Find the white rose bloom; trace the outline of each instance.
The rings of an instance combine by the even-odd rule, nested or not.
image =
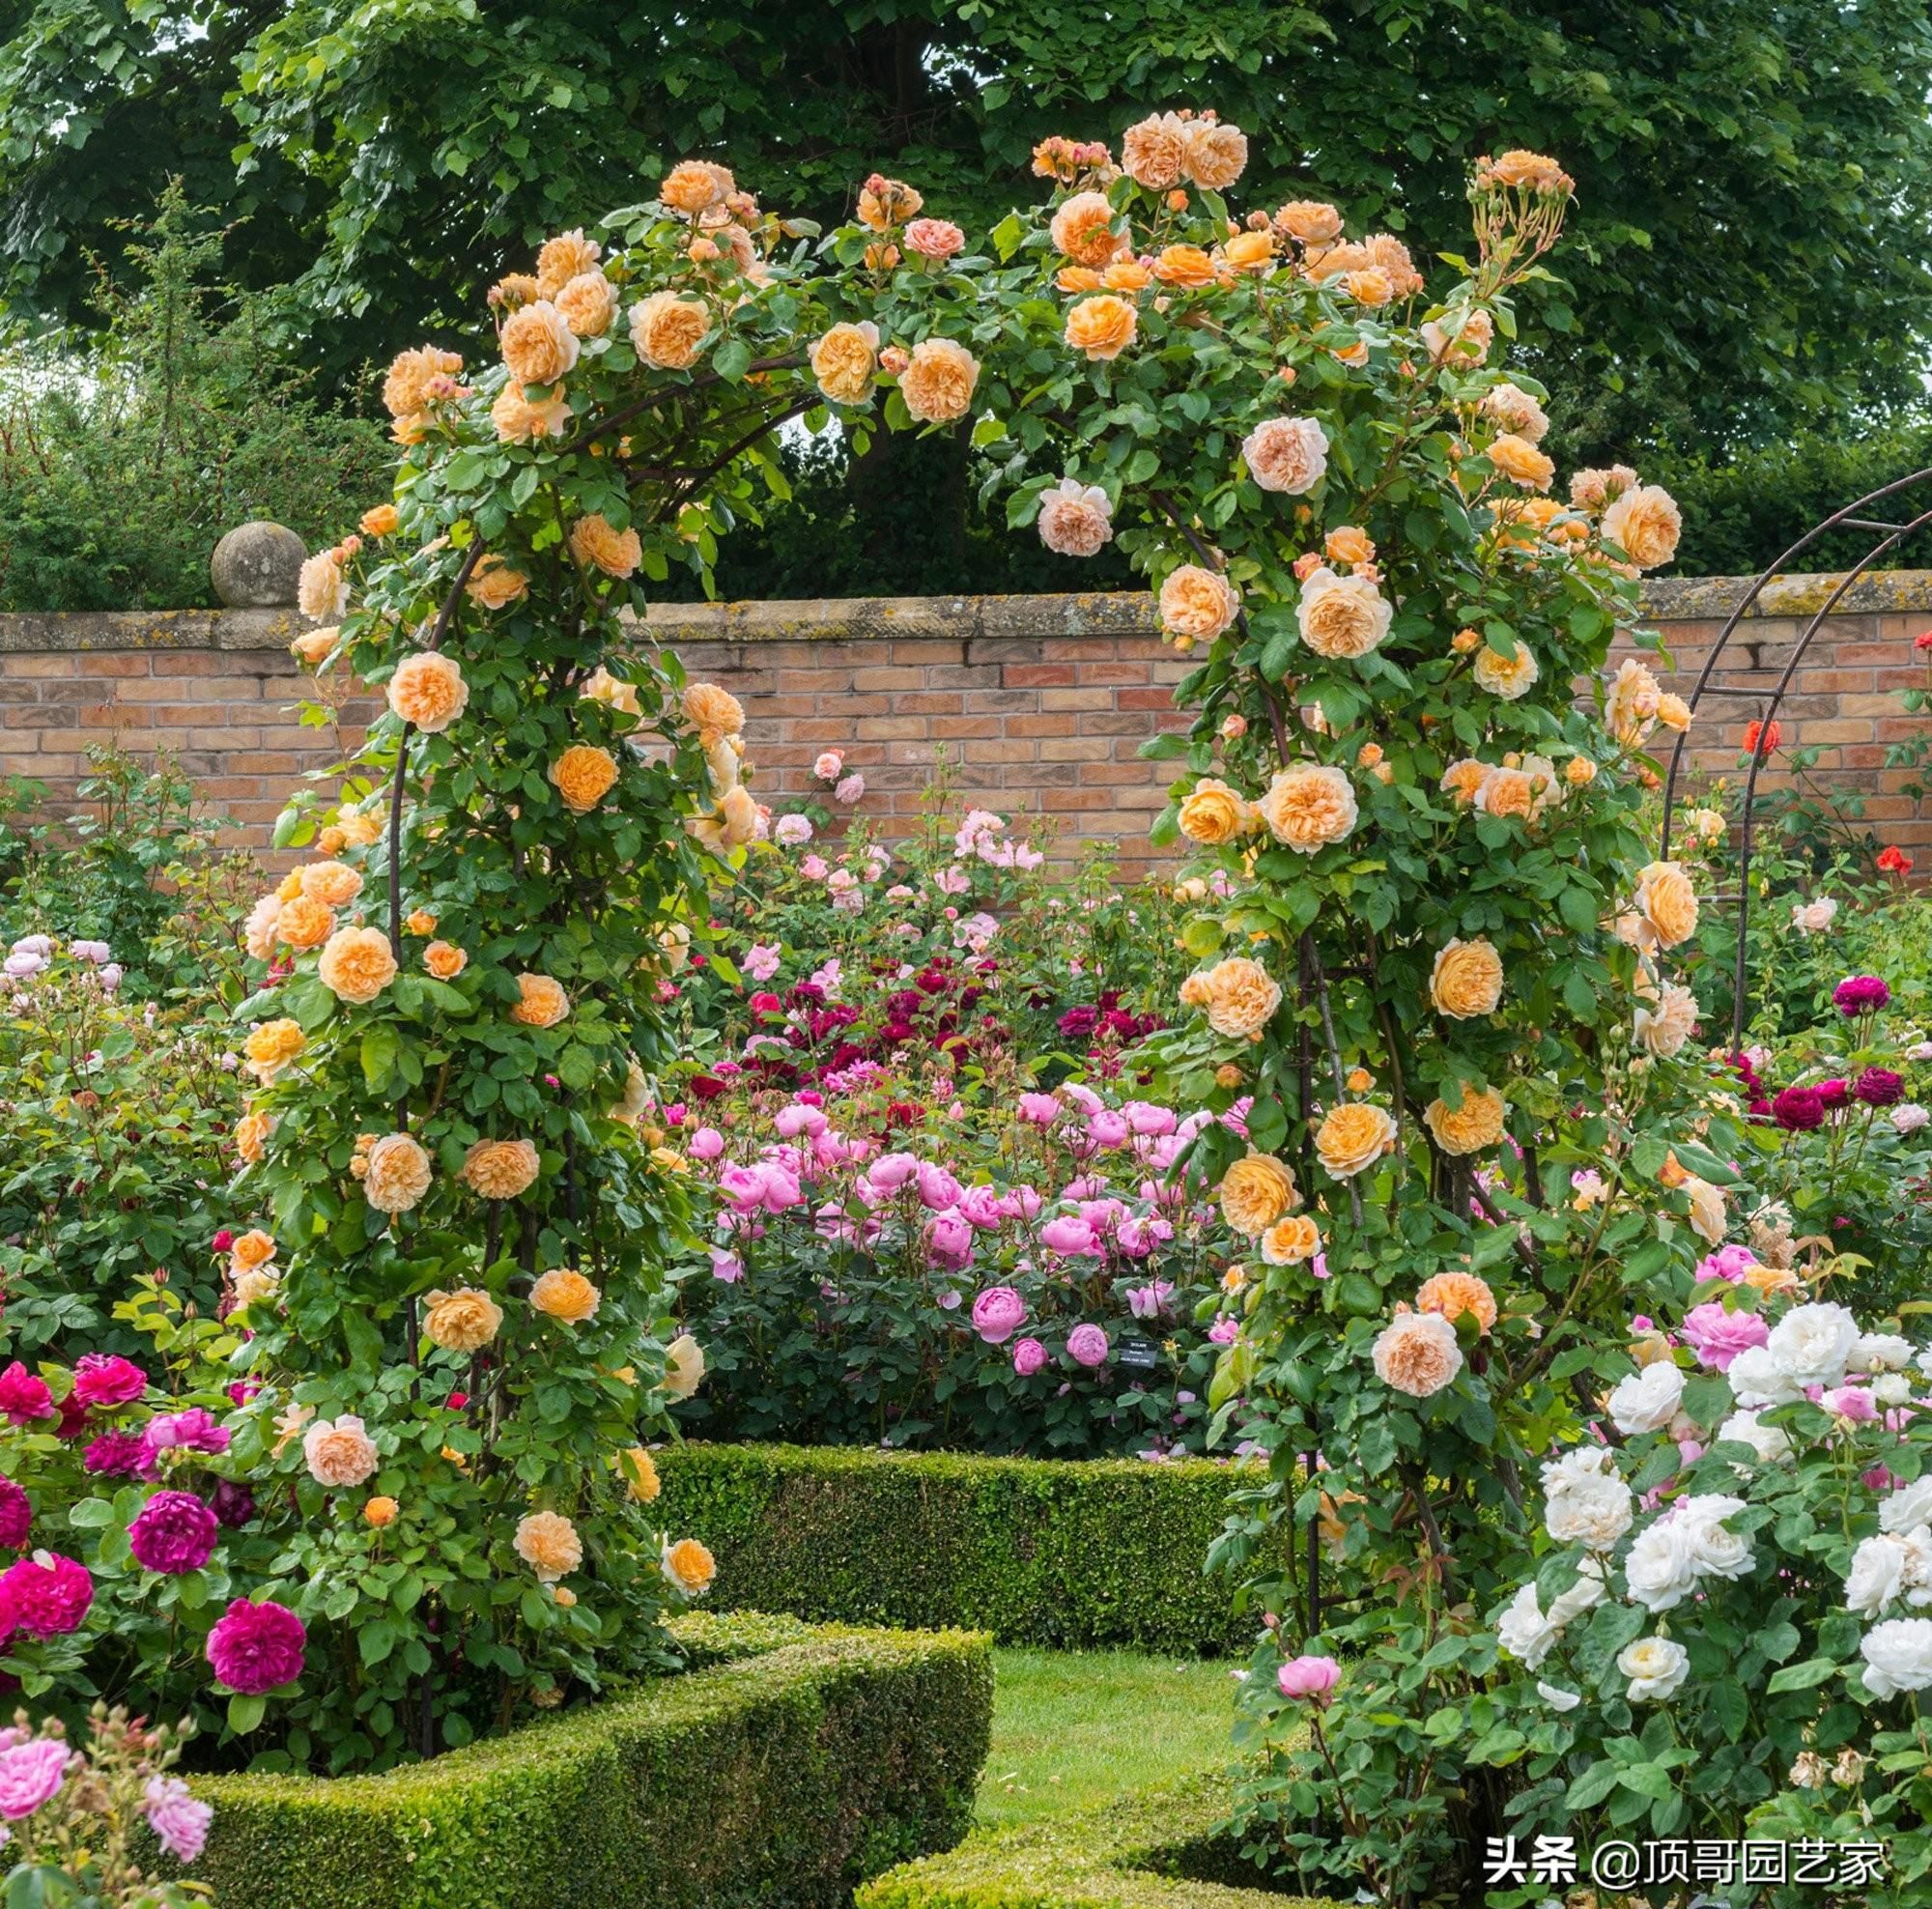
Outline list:
[[[1867,1333],[1860,1335],[1848,1364],[1851,1370],[1867,1373],[1902,1370],[1912,1364],[1916,1353],[1912,1343],[1901,1335],[1889,1333]]]
[[[1906,1375],[1898,1373],[1885,1373],[1873,1379],[1871,1388],[1875,1400],[1882,1406],[1890,1408],[1903,1405],[1910,1401],[1914,1392],[1913,1382]]]
[[[1542,1474],[1546,1495],[1546,1525],[1552,1538],[1560,1544],[1580,1544],[1594,1552],[1608,1552],[1629,1529],[1633,1521],[1633,1496],[1627,1484],[1616,1474],[1611,1454],[1604,1448],[1577,1447],[1543,1467]]]
[[[1768,1347],[1753,1347],[1738,1353],[1726,1375],[1737,1404],[1747,1409],[1764,1409],[1794,1401],[1804,1396],[1803,1386],[1779,1369]]]
[[[1812,1383],[1835,1385],[1842,1382],[1847,1363],[1861,1336],[1857,1321],[1847,1308],[1831,1301],[1796,1305],[1771,1331],[1767,1348],[1777,1369],[1802,1385]]]
[[[1904,1102],[1891,1109],[1890,1121],[1896,1132],[1902,1136],[1912,1134],[1923,1128],[1932,1118],[1932,1114],[1923,1106],[1914,1102]]]
[[[1634,1540],[1624,1561],[1630,1598],[1655,1613],[1673,1609],[1694,1590],[1697,1575],[1694,1554],[1695,1532],[1691,1522],[1668,1515],[1653,1524]]]
[[[1552,1601],[1548,1620],[1561,1629],[1603,1601],[1608,1592],[1604,1565],[1599,1558],[1592,1556],[1580,1560],[1578,1580],[1571,1588],[1561,1593]]]
[[[1892,1492],[1882,1500],[1879,1509],[1880,1529],[1886,1533],[1900,1534],[1932,1522],[1932,1474],[1927,1474]]]
[[[1614,1425],[1626,1436],[1662,1430],[1675,1417],[1682,1399],[1685,1377],[1673,1363],[1660,1362],[1646,1366],[1621,1381],[1608,1396],[1608,1411]]]
[[[1932,1618],[1890,1619],[1874,1626],[1861,1641],[1861,1650],[1866,1666],[1863,1676],[1867,1691],[1881,1698],[1932,1687]]]
[[[1630,1679],[1627,1695],[1631,1701],[1662,1700],[1673,1695],[1688,1678],[1689,1657],[1683,1645],[1671,1640],[1655,1637],[1637,1639],[1625,1648],[1616,1661],[1618,1670]],[[1924,1627],[1932,1632],[1932,1623]]]
[[[1908,1553],[1904,1543],[1896,1537],[1880,1535],[1864,1539],[1855,1552],[1845,1585],[1845,1602],[1848,1609],[1860,1615],[1872,1618],[1902,1593]]]
[[[1688,1542],[1690,1564],[1698,1576],[1735,1580],[1748,1573],[1755,1562],[1748,1534],[1732,1531],[1722,1522],[1747,1508],[1744,1499],[1714,1493],[1686,1500],[1675,1515],[1678,1521],[1688,1526]]]
[[[1555,1710],[1560,1713],[1575,1709],[1582,1700],[1580,1695],[1554,1686],[1540,1680],[1536,1687],[1539,1695]]]
[[[1906,1603],[1917,1610],[1932,1605],[1932,1526],[1920,1526],[1897,1539],[1905,1553],[1904,1582]]]
[[[1792,911],[1793,926],[1804,933],[1816,933],[1828,928],[1834,919],[1838,908],[1836,900],[1830,898],[1823,898],[1804,904],[1794,904]]]
[[[1776,1463],[1789,1456],[1793,1448],[1783,1430],[1763,1425],[1756,1410],[1739,1410],[1724,1420],[1718,1431],[1717,1442],[1733,1441],[1751,1445],[1761,1463]]]
[[[1534,1582],[1522,1584],[1497,1623],[1497,1638],[1501,1648],[1532,1671],[1539,1667],[1560,1637],[1559,1627],[1541,1611]]]

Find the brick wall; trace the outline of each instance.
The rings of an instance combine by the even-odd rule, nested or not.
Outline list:
[[[864,812],[889,834],[909,831],[941,751],[960,798],[1008,813],[1041,813],[1061,824],[1063,843],[1109,842],[1128,874],[1151,865],[1144,840],[1170,771],[1137,759],[1137,745],[1157,727],[1179,726],[1170,688],[1188,666],[1155,639],[1147,597],[1138,594],[664,607],[647,622],[650,636],[678,649],[694,674],[722,682],[744,699],[760,795],[780,805],[817,790],[810,766],[821,749],[839,747],[868,784]],[[0,615],[0,776],[27,776],[49,784],[56,813],[85,770],[85,746],[113,736],[136,751],[171,744],[210,795],[261,843],[298,774],[336,760],[376,705],[368,696],[344,697],[330,725],[303,727],[297,713],[306,681],[288,654],[294,612]],[[1824,747],[1818,777],[1835,790],[1860,790],[1881,835],[1932,856],[1932,823],[1883,767],[1886,746],[1921,727],[1898,709],[1895,692],[1926,679],[1911,640],[1932,613],[1932,573],[1895,572],[1862,582],[1824,628],[1798,670],[1780,715],[1787,740]],[[1727,649],[1723,684],[1768,696],[1830,581],[1791,577],[1774,585]],[[1646,609],[1674,654],[1674,685],[1687,690],[1742,585],[1735,579],[1672,580],[1652,585]],[[1719,772],[1735,767],[1737,735],[1757,702],[1731,696],[1706,702],[1692,764]]]

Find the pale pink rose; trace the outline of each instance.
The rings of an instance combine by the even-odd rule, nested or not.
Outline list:
[[[1056,554],[1079,557],[1092,557],[1112,538],[1111,504],[1106,492],[1098,486],[1083,486],[1078,479],[1068,475],[1042,495],[1037,523],[1041,542]]]
[[[817,779],[829,783],[838,781],[842,771],[842,754],[837,751],[827,751],[820,754],[814,761],[812,772]]]
[[[949,221],[923,217],[912,221],[904,230],[903,239],[908,249],[932,260],[941,261],[952,257],[964,247],[965,236],[958,226]]]
[[[848,806],[856,804],[864,797],[866,785],[863,774],[856,771],[842,777],[836,785],[834,792],[836,800]]]

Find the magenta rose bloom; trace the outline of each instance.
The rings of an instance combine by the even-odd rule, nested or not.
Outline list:
[[[72,1633],[84,1622],[93,1599],[92,1576],[79,1561],[55,1553],[40,1553],[17,1560],[0,1575],[0,1633],[8,1633],[16,1627],[41,1639]]]
[[[274,1602],[256,1603],[239,1597],[213,1628],[207,1640],[206,1655],[219,1682],[241,1695],[263,1695],[298,1678],[304,1667],[306,1632],[303,1623],[292,1610]]]
[[[1717,1301],[1691,1307],[1683,1320],[1682,1333],[1703,1366],[1725,1373],[1741,1352],[1767,1344],[1770,1326],[1760,1315],[1742,1311],[1732,1312]]]
[[[205,1408],[195,1407],[174,1413],[157,1413],[146,1427],[143,1436],[151,1463],[157,1452],[169,1449],[185,1449],[212,1455],[225,1454],[233,1440],[230,1431],[217,1423]]]
[[[0,1375],[0,1410],[14,1426],[22,1426],[40,1418],[55,1415],[56,1411],[47,1383],[37,1375],[30,1373],[20,1360],[15,1359]]]
[[[1011,1357],[1014,1373],[1023,1378],[1033,1377],[1044,1367],[1048,1359],[1047,1348],[1037,1339],[1031,1336],[1019,1339],[1013,1346]]]
[[[1790,1131],[1810,1131],[1822,1126],[1825,1117],[1825,1106],[1818,1093],[1810,1088],[1796,1087],[1783,1090],[1776,1095],[1772,1103],[1772,1116],[1778,1125]]]
[[[0,1752],[0,1816],[15,1821],[30,1815],[58,1793],[73,1752],[64,1740],[35,1737]]]
[[[128,1525],[129,1549],[143,1568],[158,1573],[177,1574],[201,1569],[213,1554],[220,1528],[213,1511],[200,1497],[189,1492],[164,1490],[154,1494]]]
[[[1277,1673],[1278,1686],[1285,1696],[1294,1700],[1308,1700],[1325,1708],[1340,1678],[1339,1665],[1332,1657],[1303,1654],[1283,1664]]]
[[[14,1480],[0,1475],[0,1548],[16,1552],[26,1549],[32,1524],[32,1506],[23,1489]]]
[[[1897,1072],[1875,1066],[1866,1068],[1859,1075],[1852,1090],[1857,1098],[1863,1103],[1876,1108],[1893,1106],[1904,1097],[1904,1080]]]
[[[1110,1343],[1106,1333],[1097,1324],[1083,1322],[1072,1328],[1067,1337],[1067,1351],[1076,1362],[1091,1369],[1100,1366],[1109,1356]]]
[[[131,1361],[117,1355],[90,1353],[76,1361],[71,1398],[87,1409],[108,1409],[139,1399],[147,1388],[147,1375]]]
[[[151,1464],[151,1456],[143,1434],[129,1430],[115,1430],[102,1434],[90,1443],[83,1454],[83,1465],[90,1473],[104,1476],[131,1477],[144,1475]]]
[[[1875,1011],[1887,1006],[1891,998],[1889,986],[1880,977],[1866,975],[1848,977],[1833,989],[1833,1003],[1848,1017],[1868,1011]]]
[[[1026,1317],[1026,1303],[1017,1291],[1009,1286],[994,1286],[980,1293],[974,1302],[971,1315],[974,1328],[984,1341],[991,1345],[1003,1344],[1016,1332]]]

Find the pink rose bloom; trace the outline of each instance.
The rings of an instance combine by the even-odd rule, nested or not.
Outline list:
[[[1309,1263],[1310,1274],[1317,1279],[1325,1279],[1330,1277],[1325,1258],[1325,1251],[1319,1251]]]
[[[937,1211],[955,1208],[964,1192],[959,1182],[951,1172],[936,1163],[922,1160],[915,1169],[920,1201],[930,1210]]]
[[[779,943],[754,943],[747,951],[742,965],[745,973],[753,980],[761,982],[769,980],[778,972],[781,962],[781,949]]]
[[[962,249],[966,239],[962,230],[952,222],[922,216],[907,224],[903,236],[908,248],[923,257],[939,262],[952,257]]]
[[[1239,1322],[1232,1315],[1221,1315],[1215,1319],[1207,1335],[1210,1342],[1222,1346],[1232,1345],[1239,1335]]]
[[[766,1197],[766,1171],[762,1166],[732,1163],[720,1170],[718,1182],[721,1192],[740,1213],[756,1211],[764,1205]]]
[[[725,1283],[737,1283],[744,1275],[744,1263],[738,1255],[725,1249],[713,1246],[709,1251],[714,1277]]]
[[[842,755],[837,751],[825,751],[818,755],[814,761],[812,773],[819,780],[829,783],[838,781],[842,771]]]
[[[829,871],[829,866],[820,855],[814,853],[804,858],[800,865],[801,871],[809,880],[821,881],[825,879]]]
[[[1091,1117],[1088,1132],[1098,1149],[1112,1149],[1123,1145],[1129,1137],[1130,1127],[1128,1121],[1122,1113],[1108,1110]]]
[[[1083,1322],[1072,1328],[1067,1337],[1067,1351],[1076,1362],[1091,1369],[1100,1366],[1108,1357],[1110,1347],[1108,1336],[1100,1326],[1091,1322]]]
[[[39,1551],[13,1563],[0,1578],[0,1638],[17,1628],[41,1639],[71,1633],[84,1622],[93,1600],[93,1581],[85,1566],[66,1555]]]
[[[881,1155],[871,1163],[867,1176],[876,1186],[888,1193],[895,1191],[920,1171],[921,1165],[916,1156],[908,1153],[898,1152]]]
[[[1737,1244],[1725,1244],[1704,1258],[1696,1268],[1695,1276],[1698,1281],[1721,1280],[1734,1284],[1741,1282],[1746,1271],[1756,1263],[1753,1255],[1747,1247]]]
[[[213,1813],[213,1806],[193,1799],[186,1783],[178,1778],[158,1775],[149,1779],[144,1791],[144,1813],[157,1839],[172,1857],[185,1865],[193,1864],[200,1857]]]
[[[723,1154],[725,1145],[724,1137],[719,1129],[707,1125],[695,1129],[686,1143],[687,1152],[694,1157],[701,1161],[714,1160]]]
[[[1157,1318],[1165,1309],[1175,1290],[1171,1282],[1156,1280],[1151,1283],[1128,1289],[1125,1295],[1130,1314],[1137,1319],[1148,1320]]]
[[[13,1821],[27,1817],[50,1800],[61,1789],[72,1752],[64,1740],[35,1737],[0,1752],[0,1815]]]
[[[970,885],[971,877],[964,869],[955,864],[933,874],[931,878],[935,886],[944,894],[954,895],[964,893]]]
[[[0,1375],[0,1412],[14,1426],[23,1426],[38,1418],[53,1415],[56,1411],[47,1383],[37,1375],[29,1372],[20,1359],[14,1359]]]
[[[75,1365],[71,1400],[87,1409],[107,1409],[141,1398],[147,1387],[147,1376],[138,1366],[121,1356],[91,1353],[82,1356]]]
[[[1096,1092],[1082,1083],[1068,1082],[1062,1090],[1065,1098],[1070,1103],[1079,1107],[1090,1119],[1105,1110],[1106,1103]]]
[[[1099,1243],[1087,1220],[1077,1215],[1063,1215],[1050,1220],[1041,1230],[1040,1240],[1049,1250],[1066,1256],[1093,1255],[1099,1251]]]
[[[1020,1094],[1017,1103],[1017,1110],[1022,1120],[1043,1127],[1050,1125],[1057,1120],[1062,1110],[1062,1103],[1052,1095],[1029,1092]]]
[[[1282,1665],[1277,1675],[1278,1685],[1284,1696],[1299,1701],[1313,1701],[1325,1709],[1340,1679],[1339,1664],[1332,1657],[1316,1655],[1301,1655]]]
[[[1867,1388],[1852,1385],[1845,1385],[1825,1394],[1820,1402],[1826,1410],[1854,1423],[1871,1422],[1879,1416],[1874,1395]]]
[[[1761,1316],[1751,1313],[1727,1311],[1720,1303],[1711,1302],[1691,1308],[1683,1321],[1682,1336],[1695,1353],[1702,1366],[1726,1373],[1735,1359],[1745,1350],[1764,1346],[1769,1340],[1769,1325]]]
[[[1016,1341],[1012,1351],[1012,1363],[1015,1373],[1022,1378],[1029,1378],[1039,1372],[1047,1362],[1048,1354],[1046,1347],[1037,1338],[1026,1337]]]
[[[813,831],[810,819],[802,813],[787,813],[777,820],[773,833],[777,841],[783,846],[801,846],[812,839]]]
[[[1122,1109],[1134,1134],[1141,1136],[1159,1136],[1174,1133],[1178,1123],[1174,1109],[1143,1101],[1130,1101]]]
[[[1040,1193],[1029,1183],[1019,1183],[1008,1189],[998,1202],[1003,1216],[1030,1221],[1037,1214],[1043,1203]]]
[[[848,806],[856,804],[863,798],[866,788],[865,780],[862,773],[854,772],[841,778],[836,785],[834,792],[836,800]]]
[[[793,1103],[780,1110],[775,1121],[776,1131],[789,1139],[804,1134],[809,1137],[814,1137],[825,1130],[829,1124],[821,1109],[809,1105]]]
[[[990,1185],[981,1184],[966,1189],[957,1204],[957,1211],[979,1231],[996,1230],[1005,1216],[1000,1196]]]
[[[975,1234],[970,1222],[956,1211],[936,1211],[927,1223],[924,1236],[928,1250],[936,1261],[951,1268],[959,1268],[970,1262],[974,1252]]]
[[[985,1289],[977,1296],[972,1308],[972,1321],[976,1331],[987,1344],[998,1345],[1012,1337],[1026,1318],[1027,1306],[1020,1294],[1013,1287],[1001,1285]]]
[[[763,1205],[769,1211],[780,1213],[804,1203],[804,1195],[798,1175],[783,1165],[773,1162],[764,1169],[765,1182]]]

